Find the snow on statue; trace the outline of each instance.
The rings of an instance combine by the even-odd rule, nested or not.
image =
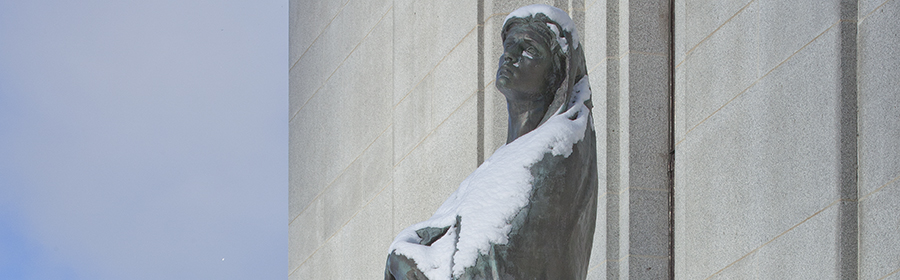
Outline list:
[[[506,18],[501,34],[504,49],[497,72],[496,85],[506,98],[509,112],[508,141],[461,183],[458,190],[445,201],[431,218],[402,230],[390,247],[385,273],[387,279],[584,279],[587,272],[596,215],[597,182],[595,136],[590,111],[591,92],[585,67],[583,51],[573,22],[564,11],[545,5],[532,5],[516,9]]]

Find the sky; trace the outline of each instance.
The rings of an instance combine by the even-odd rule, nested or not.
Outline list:
[[[0,279],[284,279],[287,275],[287,59],[288,1],[164,1],[84,1],[0,0]]]

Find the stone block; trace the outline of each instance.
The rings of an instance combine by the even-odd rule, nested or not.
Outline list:
[[[377,138],[389,128],[391,119],[391,79],[390,75],[391,63],[391,22],[388,16],[388,21],[384,21],[372,33],[347,60],[344,64],[323,87],[321,94],[315,96],[303,110],[290,122],[290,141],[289,162],[290,170],[289,211],[291,218],[298,213],[331,182]]]
[[[691,128],[687,122],[686,112],[688,107],[695,104],[685,104],[686,96],[686,88],[688,87],[685,83],[686,79],[685,75],[686,71],[684,66],[675,68],[674,87],[674,140],[675,144],[681,141],[684,137],[687,130]]]
[[[646,53],[651,53],[666,56],[669,54],[669,50],[671,43],[670,37],[671,7],[670,1],[634,1],[629,4],[629,50]]]
[[[837,243],[839,231],[836,226],[838,217],[838,204],[833,204],[808,220],[761,247],[758,251],[751,253],[715,275],[712,279],[840,279],[837,255]],[[705,279],[708,275],[702,275]]]
[[[607,92],[607,143],[608,147],[607,166],[611,173],[615,170],[616,174],[608,174],[607,179],[607,187],[609,192],[622,193],[630,184],[630,167],[629,163],[630,149],[629,125],[630,99],[631,92],[629,87],[630,83],[630,53],[627,53],[617,60],[610,60],[607,68],[609,73]]]
[[[444,61],[435,68],[433,73],[425,77],[395,108],[395,115],[402,116],[421,116],[413,117],[395,118],[395,152],[394,159],[397,163],[414,148],[436,127],[445,121],[453,113],[458,110],[464,101],[475,98],[477,90],[477,73],[476,48],[477,38],[473,36],[467,36],[456,48],[454,52],[449,53]],[[474,121],[471,124],[473,132],[478,123]]]
[[[396,163],[393,173],[394,199],[394,234],[407,227],[430,218],[435,211],[476,167],[476,133],[474,125],[476,116],[475,111],[475,99],[473,94],[455,113],[429,135],[406,156]]]
[[[391,178],[391,149],[390,134],[385,134],[380,137],[332,183],[323,190],[298,217],[289,224],[291,232],[290,245],[292,265],[304,259],[329,238],[339,230],[378,194],[383,192],[389,185]]]
[[[336,252],[334,246],[324,246],[324,247],[311,256],[299,266],[289,270],[288,278],[292,280],[319,279],[339,279],[338,274],[341,269],[338,263],[331,262],[335,259]]]
[[[629,83],[630,93],[628,97],[629,107],[628,115],[630,120],[628,129],[629,147],[630,153],[628,162],[630,166],[629,179],[629,186],[638,188],[667,190],[669,146],[668,132],[669,112],[669,62],[667,56],[655,55],[640,53],[631,53],[629,57]]]
[[[606,231],[606,238],[603,243],[605,248],[605,253],[604,261],[608,263],[612,262],[616,262],[624,256],[627,251],[627,246],[623,249],[620,243],[627,243],[627,236],[620,234],[622,230],[628,231],[626,226],[623,230],[622,224],[626,224],[627,220],[621,218],[623,212],[628,213],[626,208],[624,212],[621,207],[623,203],[620,194],[608,192],[605,197],[606,203],[606,216],[601,218],[605,220],[602,230]],[[607,265],[615,265],[617,263]]]
[[[629,258],[629,279],[669,279],[669,258],[639,256],[631,255]]]
[[[837,29],[832,29],[715,114],[689,134],[677,147],[676,182],[681,214],[678,249],[684,253],[679,259],[689,263],[681,272],[680,276],[688,279],[703,278],[722,268],[838,199],[840,183],[839,142],[838,98],[840,93],[839,64],[839,35]]]
[[[900,59],[897,48],[900,43],[900,2],[890,1],[859,24],[858,75],[859,139],[859,196],[868,194],[900,174],[900,119],[900,95],[897,90],[900,86]]]
[[[859,201],[859,272],[860,279],[879,279],[900,268],[900,179],[888,185],[884,188]]]
[[[395,3],[394,12],[397,30],[394,36],[394,104],[398,103],[418,85],[438,64],[443,63],[465,38],[478,39],[474,31],[477,24],[477,2],[472,0],[462,1],[399,1]],[[464,54],[475,60],[475,53],[468,53]]]
[[[684,19],[683,28],[684,32],[675,34],[683,34],[683,36],[679,36],[683,42],[683,50],[688,51],[695,48],[703,39],[708,37],[721,28],[725,28],[725,25],[735,24],[727,21],[733,20],[739,16],[752,18],[752,20],[745,19],[743,23],[736,23],[745,26],[732,27],[732,29],[745,29],[751,22],[755,25],[758,14],[755,11],[749,15],[740,15],[739,13],[747,12],[746,8],[749,8],[750,0],[741,0],[737,1],[683,1],[683,7],[680,11]],[[681,62],[681,60],[676,60],[676,63]],[[680,16],[677,12],[676,18]]]
[[[288,225],[288,269],[292,272],[309,260],[309,259],[326,241],[332,235],[327,233],[325,227],[326,222],[331,221],[328,216],[323,214],[328,212],[323,207],[324,203],[313,203],[311,207],[318,207],[315,209],[308,209],[300,214],[293,222]]]
[[[606,267],[605,263],[607,254],[606,250],[607,230],[607,198],[606,188],[607,182],[606,141],[606,99],[605,95],[606,89],[606,76],[603,72],[607,70],[604,62],[601,69],[596,70],[595,74],[589,76],[591,80],[591,86],[593,93],[592,102],[594,106],[592,110],[592,119],[596,136],[598,187],[597,217],[593,242],[593,246],[589,263],[589,273],[588,279],[592,279],[593,274],[606,276]],[[597,46],[602,49],[603,46]]]
[[[586,2],[586,9],[584,14],[585,29],[579,30],[584,46],[584,52],[587,66],[589,73],[592,77],[597,77],[606,76],[602,72],[606,69],[599,64],[606,62],[606,45],[607,37],[606,33],[607,27],[606,20],[606,6],[605,1],[597,0]]]
[[[859,16],[861,17],[869,14],[873,12],[877,8],[886,3],[892,2],[892,0],[858,0],[858,6]]]
[[[433,73],[434,79],[432,88],[418,87],[415,90],[423,90],[432,96],[430,105],[433,109],[431,116],[431,126],[436,127],[443,122],[465,102],[475,94],[478,88],[477,81],[477,36],[467,36],[457,45],[455,50],[446,56],[443,62],[435,68]],[[470,124],[473,128],[475,123]]]
[[[896,270],[891,274],[887,275],[882,278],[878,279],[881,280],[900,280],[900,270]]]
[[[758,67],[760,56],[758,49],[759,39],[757,35],[758,3],[751,4],[690,53],[679,68],[683,68],[683,83],[684,93],[683,102],[679,105],[684,112],[681,118],[684,122],[678,124],[689,130],[747,88],[759,78]]]
[[[687,167],[693,164],[684,161],[685,156],[688,152],[681,146],[675,146],[675,152],[674,199],[674,205],[673,209],[674,213],[674,251],[675,275],[678,277],[692,273],[693,265],[696,260],[688,259],[688,255],[685,250],[691,246],[691,241],[697,241],[685,238],[689,231],[694,229],[685,226],[685,222],[687,218],[693,216],[693,213],[687,213],[686,209],[687,201],[692,200],[692,196],[685,194],[687,183],[686,176],[683,176],[679,173],[688,171]]]
[[[679,65],[683,61],[688,50],[690,50],[693,46],[688,46],[688,42],[683,34],[686,34],[688,26],[685,22],[689,22],[693,23],[702,19],[696,18],[692,18],[688,21],[687,17],[686,0],[673,0],[674,26],[671,27],[674,29],[674,34],[679,34],[674,37],[674,64]]]
[[[760,39],[759,44],[760,50],[763,55],[760,62],[764,73],[777,66],[794,53],[813,40],[828,28],[834,27],[840,18],[840,0],[830,1],[758,1],[760,8]]]
[[[588,275],[588,279],[591,279],[591,274],[606,275],[606,258],[607,254],[606,250],[607,230],[607,217],[606,213],[607,205],[607,198],[604,192],[601,191],[598,196],[597,211],[597,217],[595,223],[595,227],[591,255],[589,262]]]
[[[393,119],[394,147],[395,145],[393,159],[395,163],[399,162],[405,157],[435,128],[432,124],[432,116],[434,111],[432,106],[434,95],[427,89],[434,89],[437,77],[429,75],[424,78],[419,84],[419,86],[408,95],[393,108],[393,115],[399,117]],[[460,92],[456,94],[464,94]]]
[[[618,195],[618,201],[614,202],[608,199],[608,209],[611,210],[612,206],[617,206],[615,216],[609,216],[617,222],[614,226],[610,220],[608,223],[609,228],[614,229],[618,232],[618,236],[616,236],[617,248],[612,252],[612,245],[607,247],[608,255],[607,259],[609,263],[618,265],[614,269],[608,268],[607,274],[616,273],[627,279],[629,268],[629,258],[631,246],[632,229],[631,224],[631,205],[629,204],[632,191],[625,190]],[[612,237],[612,234],[607,235]]]
[[[598,269],[591,269],[593,270],[589,270],[586,279],[589,280],[604,280],[608,279],[606,273],[605,268],[604,270]]]
[[[289,47],[289,67],[293,65],[332,21],[341,10],[350,0],[333,1],[291,0],[289,4]]]
[[[527,0],[487,0],[489,1],[484,1],[485,15],[498,15],[502,25],[502,20],[511,12],[518,8],[528,5],[535,4],[544,4],[554,6],[563,10],[567,10],[569,4],[560,5],[559,1],[549,0],[525,1]],[[499,37],[499,33],[497,33],[496,37]]]
[[[629,189],[630,195],[629,205],[630,209],[629,225],[631,234],[627,237],[630,243],[628,255],[633,256],[637,255],[641,258],[647,257],[654,258],[665,258],[669,253],[669,221],[668,217],[669,210],[668,206],[669,192],[656,190],[651,190],[635,189]],[[653,269],[657,269],[655,261],[648,261],[654,264]],[[632,264],[635,264],[635,259],[632,259]],[[667,260],[665,268],[668,268]],[[652,279],[650,278],[638,278],[641,279]]]
[[[391,188],[388,187],[378,194],[348,222],[343,226],[339,232],[304,263],[290,275],[290,279],[381,279],[383,276],[385,260],[389,246],[394,237],[389,225],[392,219],[391,210]]]
[[[496,89],[495,78],[500,56],[502,52],[500,33],[501,26],[507,14],[492,14],[485,21],[484,56],[485,60],[483,65],[484,69],[484,79],[485,83],[484,90],[484,147],[483,156],[486,160],[495,150],[506,143],[508,122],[508,112],[505,97]],[[488,4],[486,3],[484,8],[488,9]],[[486,10],[485,15],[489,14]]]
[[[290,74],[290,87],[289,110],[292,116],[329,80],[336,71],[361,45],[365,38],[380,36],[389,40],[378,40],[384,42],[392,43],[391,33],[374,35],[369,33],[378,25],[386,26],[391,29],[393,21],[389,14],[392,2],[384,0],[375,0],[373,1],[350,1],[310,47],[291,70],[300,72]],[[389,53],[381,57],[391,58],[392,47],[379,46]]]

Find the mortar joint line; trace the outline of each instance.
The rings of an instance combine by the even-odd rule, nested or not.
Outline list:
[[[628,254],[630,255],[627,256],[631,257],[644,258],[657,259],[662,260],[666,260],[670,259],[670,256],[666,256],[650,255]]]
[[[706,41],[713,35],[719,31],[719,30],[733,19],[739,14],[756,1],[754,0],[749,2],[730,17],[709,34],[701,40],[689,50],[685,53],[683,59],[679,63],[675,65],[675,70],[685,61],[686,61],[690,54],[692,54],[700,45]]]
[[[615,195],[619,195],[620,196],[630,190],[632,188],[629,186],[626,187],[618,191],[619,192]]]
[[[647,52],[631,50],[630,50],[626,53],[631,54],[640,54],[653,56],[668,57],[668,54],[659,53]]]
[[[367,145],[365,149],[358,154],[343,170],[336,175],[334,179],[330,182],[320,191],[317,194],[297,215],[292,218],[291,222],[289,222],[289,226],[301,215],[310,208],[312,204],[322,196],[337,180],[344,175],[348,169],[362,157],[374,143],[378,141],[392,126],[390,123],[374,140]]]
[[[879,280],[883,280],[888,278],[888,277],[897,273],[900,272],[900,268],[897,269],[880,278],[879,279]]]
[[[427,140],[432,134],[452,117],[454,116],[456,112],[460,110],[471,98],[477,95],[478,90],[476,90],[472,93],[463,101],[449,114],[447,118],[444,119],[437,125],[427,134],[412,148],[399,160],[394,164],[393,168],[398,167],[407,157]],[[494,81],[490,81],[492,82],[487,84],[490,85]]]
[[[840,202],[840,199],[836,199],[831,203],[820,210],[816,212],[802,221],[798,223],[761,245],[757,247],[721,269],[704,279],[710,279],[715,276],[747,257],[757,252],[764,247],[798,227],[811,219],[821,213]]]
[[[653,188],[635,187],[630,187],[630,189],[637,190],[651,191],[664,192],[669,192],[669,190],[667,189]]]
[[[626,255],[620,258],[616,259],[610,259],[608,258],[603,261],[605,262],[621,262],[630,257],[631,256],[630,254],[626,254]]]
[[[684,141],[691,132],[724,108],[757,84],[770,74],[780,67],[823,35],[839,24],[840,20],[838,20],[823,31],[782,61],[753,82],[748,86],[730,99],[699,122],[684,132],[679,141],[675,145],[676,147]]]
[[[598,2],[600,1],[596,0],[594,1],[593,1],[586,7],[584,9],[585,12],[589,10]]]
[[[349,4],[350,0],[349,0],[342,4],[337,13],[333,16],[322,30],[322,31],[318,33],[316,37],[298,58],[293,62],[289,68],[289,71],[293,69],[304,55],[306,54],[311,47],[320,37],[328,28],[337,16],[341,14],[344,8]]]
[[[382,16],[373,26],[368,32],[356,45],[329,75],[322,83],[314,92],[311,96],[307,98],[305,102],[293,113],[288,122],[293,121],[293,120],[302,110],[317,94],[324,86],[330,79],[341,67],[346,61],[358,48],[367,38],[381,23],[386,16],[390,13],[393,8],[393,5],[388,8],[388,9]]]
[[[605,59],[608,60],[621,60],[623,59],[630,54],[631,54],[631,51],[626,51],[621,54],[617,56],[606,56]]]
[[[858,23],[860,23],[870,16],[871,15],[876,11],[880,9],[889,2],[893,0],[887,0],[875,8],[871,11],[870,11],[865,15],[861,18],[858,19]]]
[[[898,175],[886,183],[884,184],[872,191],[862,197],[858,199],[858,201],[862,201],[864,200],[875,193],[880,191],[900,179],[900,175]]]
[[[604,64],[607,60],[608,59],[601,59],[599,62],[588,71],[588,75],[592,74],[598,67]]]
[[[500,16],[504,16],[504,17],[508,15],[510,13],[494,13],[492,14],[486,18],[485,18],[484,22],[486,22],[495,17]]]
[[[608,190],[603,193],[606,195],[613,195],[620,196],[632,188],[630,187],[626,187],[620,190],[612,190],[606,189]]]
[[[598,190],[598,195],[597,199],[599,200],[605,198],[608,194],[608,192],[604,192],[600,193],[599,192]]]
[[[392,110],[399,106],[400,103],[404,100],[426,79],[433,74],[434,71],[453,53],[455,49],[459,46],[478,28],[477,23],[475,27],[474,27],[455,45],[424,75],[416,84],[412,86],[408,92],[393,105]]]
[[[343,228],[347,225],[360,213],[376,198],[383,193],[388,186],[392,185],[393,181],[391,179],[386,185],[381,188],[378,193],[371,198],[350,217],[347,221],[330,236],[319,246],[311,253],[310,253],[308,257],[289,273],[289,277],[292,274],[310,259],[322,248],[330,242],[337,234],[341,232]]]
[[[605,264],[609,262],[609,260],[608,259],[604,259],[599,263],[597,264],[590,268],[589,267],[588,274],[589,274],[594,270]]]

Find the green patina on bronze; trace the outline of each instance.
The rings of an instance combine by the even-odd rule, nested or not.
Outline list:
[[[597,175],[595,133],[592,127],[588,125],[583,139],[575,144],[572,153],[566,157],[549,153],[531,167],[533,189],[527,206],[521,209],[510,222],[512,228],[507,244],[493,244],[488,253],[479,255],[474,266],[469,267],[457,279],[585,279],[592,245],[597,207],[598,179]],[[525,18],[512,18],[505,23],[502,34],[504,51],[500,58],[497,73],[496,86],[506,98],[509,115],[508,143],[538,127],[560,108],[565,110],[574,84],[587,74],[582,47],[572,47],[566,52],[562,51],[554,33],[546,23],[557,24],[541,13]],[[402,255],[391,253],[387,259],[385,279],[428,279],[417,267],[416,262]],[[428,227],[416,231],[423,245],[429,246],[446,234],[450,227],[438,228]],[[455,228],[459,231],[460,221],[458,216]],[[561,34],[565,38],[570,38],[569,34]],[[590,109],[590,99],[585,102]]]

